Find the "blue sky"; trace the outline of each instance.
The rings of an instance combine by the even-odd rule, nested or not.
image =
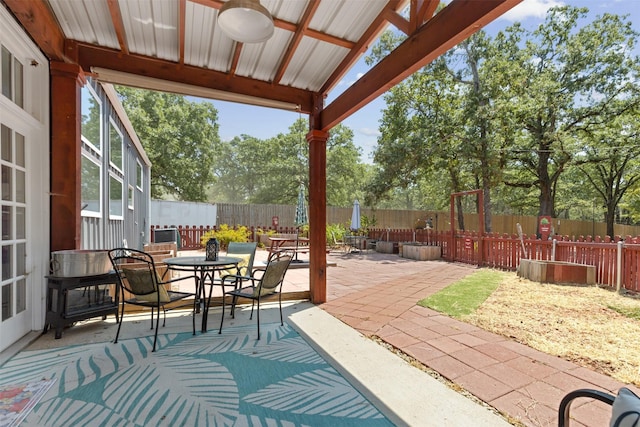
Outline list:
[[[299,117],[298,113],[212,100],[219,113],[219,135],[225,141],[242,134],[247,134],[263,140],[288,131],[289,126]],[[636,31],[640,32],[640,0],[524,0],[523,2],[485,28],[490,33],[506,28],[514,22],[519,21],[527,28],[534,28],[543,21],[547,10],[551,7],[562,4],[589,8],[592,17],[606,13],[613,13],[621,15],[628,15]],[[362,148],[362,161],[369,163],[372,161],[371,156],[377,142],[379,121],[382,115],[381,111],[385,106],[381,96],[348,118],[342,123],[353,130],[355,144]],[[327,104],[352,84],[369,69],[361,59],[328,96]]]

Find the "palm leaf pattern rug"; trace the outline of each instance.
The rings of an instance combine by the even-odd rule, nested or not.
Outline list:
[[[111,343],[90,344],[35,351],[24,351],[0,367],[0,386],[47,378],[58,380],[21,425],[26,426],[322,426],[391,426],[391,422],[335,370],[289,325],[265,324],[261,341],[255,340],[255,326],[230,327],[221,334],[209,333],[194,336],[190,333],[160,334],[158,350],[152,354],[152,336]]]

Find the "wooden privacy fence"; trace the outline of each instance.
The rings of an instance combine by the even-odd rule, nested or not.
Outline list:
[[[256,227],[263,224],[271,224],[274,217],[278,219],[278,226],[294,227],[296,205],[216,203],[217,211],[216,225],[226,224],[230,226],[243,225]],[[374,209],[360,204],[361,215],[366,216],[370,226],[382,229],[392,228],[397,229],[405,229],[411,232],[416,225],[430,218],[435,229],[439,231],[449,231],[451,227],[449,211],[427,210],[410,210]],[[551,225],[555,234],[572,236],[587,235],[606,235],[606,224],[595,219],[589,220],[574,220],[554,218]],[[522,228],[526,234],[536,233],[538,220],[537,216],[519,215],[504,215],[492,214],[491,219],[493,233],[517,233],[516,224],[521,224]],[[328,206],[326,210],[326,224],[340,224],[349,227],[353,207],[334,207]],[[640,235],[640,226],[634,226],[619,224],[614,224],[613,234],[618,235]],[[464,213],[464,229],[469,230],[479,230],[478,213]],[[463,228],[460,224],[456,223],[453,228],[458,229]],[[207,224],[207,218],[201,224]]]
[[[438,231],[431,229],[369,229],[368,240],[410,243],[410,242],[441,247],[443,259],[450,262],[459,262],[493,268],[515,271],[523,258],[544,261],[554,261],[596,266],[596,284],[640,293],[640,237],[629,237],[602,238],[558,236],[553,240],[541,240],[533,236],[525,236],[521,239],[516,235],[488,233],[481,237],[478,233],[457,231],[452,235],[450,231]],[[177,231],[180,237],[180,250],[201,249],[200,238],[204,233],[217,228],[206,226],[177,226]],[[249,227],[251,240],[258,241],[259,230],[265,231],[270,230],[279,233],[297,233],[296,227],[266,227]],[[152,229],[167,229],[152,225]]]

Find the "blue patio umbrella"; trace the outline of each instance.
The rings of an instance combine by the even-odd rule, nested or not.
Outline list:
[[[360,206],[358,201],[357,198],[354,202],[351,219],[350,230],[354,232],[358,231],[361,227],[361,221]]]
[[[304,187],[305,186],[301,185],[299,191],[297,203],[294,223],[297,228],[308,223],[308,217],[306,204],[305,197]]]

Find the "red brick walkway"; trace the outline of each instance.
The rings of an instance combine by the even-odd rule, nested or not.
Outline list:
[[[474,272],[475,267],[436,261],[413,261],[400,258],[396,255],[372,254],[330,255],[330,261],[337,261],[338,266],[329,268],[327,275],[328,302],[320,306],[326,311],[367,336],[377,336],[416,359],[503,413],[527,426],[557,426],[557,408],[562,397],[568,392],[578,388],[594,388],[615,393],[623,384],[608,377],[564,360],[535,350],[505,338],[416,305],[417,301]],[[576,400],[572,408],[572,426],[607,426],[611,407],[598,402],[588,403],[586,399]]]

